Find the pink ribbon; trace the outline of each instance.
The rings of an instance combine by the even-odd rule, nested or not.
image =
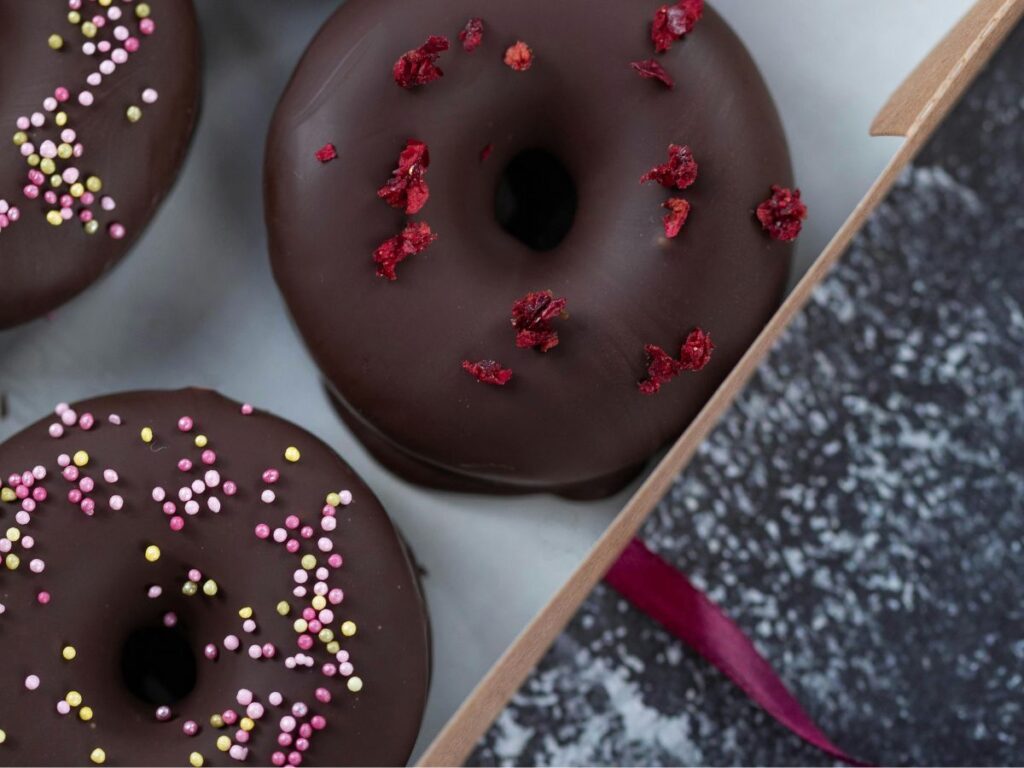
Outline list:
[[[854,766],[869,765],[845,753],[828,739],[814,723],[772,668],[738,627],[679,571],[649,549],[638,539],[634,539],[605,577],[606,582],[637,608],[655,620],[725,674],[747,694],[750,699],[797,736],[831,756]]]

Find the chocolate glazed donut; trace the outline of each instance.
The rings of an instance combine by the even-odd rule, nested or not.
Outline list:
[[[0,765],[397,765],[406,763],[418,733],[429,683],[429,628],[416,573],[405,547],[379,501],[347,464],[317,438],[286,421],[204,390],[125,393],[58,408],[56,412],[0,446]]]
[[[0,0],[0,210],[0,330],[44,315],[78,294],[118,261],[141,234],[177,176],[197,118],[200,86],[198,29],[192,0],[122,0],[100,3],[95,0]]]
[[[763,226],[755,212],[776,185],[792,185],[790,162],[782,128],[766,86],[742,44],[718,15],[693,0],[659,11],[656,4],[579,0],[482,3],[477,0],[350,0],[327,22],[305,54],[274,116],[266,156],[266,210],[274,275],[344,419],[381,462],[412,481],[449,489],[601,496],[619,488],[692,420],[764,325],[781,300],[789,268],[793,229],[768,231],[772,213],[791,213],[798,230],[801,204],[780,188]],[[668,36],[669,52],[655,55],[651,20],[658,11],[654,30]],[[639,179],[658,165],[649,185]]]

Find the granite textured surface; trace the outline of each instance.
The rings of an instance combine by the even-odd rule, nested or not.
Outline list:
[[[1024,250],[1024,31],[1016,30],[782,339],[747,390],[656,510],[642,534],[650,546],[682,569],[738,622],[835,742],[867,760],[899,764],[1019,764],[1024,758]],[[801,742],[752,705],[730,682],[603,586],[595,592],[476,750],[470,764],[829,764],[831,760]]]

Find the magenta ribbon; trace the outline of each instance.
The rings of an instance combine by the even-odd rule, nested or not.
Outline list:
[[[638,539],[633,539],[605,577],[605,582],[636,607],[659,623],[721,671],[745,692],[749,698],[785,727],[802,739],[834,758],[855,766],[869,765],[849,755],[830,741],[814,723],[769,664],[740,629],[705,595],[690,582],[685,575],[650,550]]]

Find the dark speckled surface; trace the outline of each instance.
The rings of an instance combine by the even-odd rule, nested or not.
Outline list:
[[[659,506],[642,534],[651,546],[684,570],[740,623],[834,741],[870,761],[903,764],[1020,764],[1024,751],[1024,272],[1024,27],[1018,28],[793,324],[743,396]],[[603,586],[595,592],[470,759],[473,764],[828,764],[830,760],[796,739],[748,702],[726,679]]]

